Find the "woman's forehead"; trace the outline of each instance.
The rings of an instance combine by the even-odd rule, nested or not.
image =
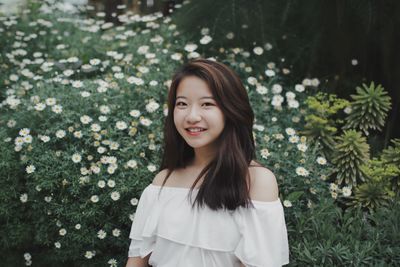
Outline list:
[[[180,98],[193,99],[191,98],[199,99],[214,98],[212,93],[207,83],[201,79],[194,76],[190,76],[185,78],[179,83],[176,94],[176,99]]]

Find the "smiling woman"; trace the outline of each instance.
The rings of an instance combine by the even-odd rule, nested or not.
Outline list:
[[[252,130],[254,117],[245,88],[236,74],[223,64],[209,60],[199,59],[189,63],[176,73],[171,84],[168,99],[168,114],[165,122],[164,137],[165,144],[161,167],[153,182],[143,192],[135,215],[130,234],[131,242],[127,267],[147,266],[160,267],[178,267],[183,266],[206,267],[234,266],[232,267],[280,266],[288,263],[288,241],[283,208],[278,196],[278,188],[274,174],[254,161],[255,157],[255,148]]]

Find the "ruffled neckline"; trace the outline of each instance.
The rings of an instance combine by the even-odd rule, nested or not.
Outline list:
[[[185,187],[180,187],[166,186],[162,186],[151,184],[150,183],[148,187],[158,190],[162,189],[166,189],[168,191],[178,192],[187,193],[190,189],[191,188]],[[265,206],[276,205],[276,204],[281,202],[279,198],[273,201],[268,201],[251,200],[252,203],[261,206]],[[192,190],[195,192],[196,192],[200,189],[197,187]]]

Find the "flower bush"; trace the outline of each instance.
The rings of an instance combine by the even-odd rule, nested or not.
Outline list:
[[[238,72],[244,82],[256,115],[254,130],[259,161],[275,172],[280,186],[281,198],[285,207],[291,244],[293,249],[292,262],[293,266],[324,261],[324,254],[315,255],[310,258],[300,257],[304,246],[311,251],[318,245],[307,243],[319,229],[318,220],[325,220],[320,210],[333,209],[326,179],[331,172],[332,166],[323,155],[318,145],[309,143],[306,137],[301,135],[307,107],[304,102],[308,95],[317,92],[319,83],[317,79],[306,79],[296,85],[288,78],[290,71],[269,60],[268,55],[260,46],[248,51],[241,48],[214,49],[206,28],[202,30],[200,40],[189,40],[181,34],[171,18],[165,18],[158,14],[140,16],[128,13],[118,16],[120,26],[105,21],[102,12],[90,17],[84,7],[71,8],[66,12],[65,7],[48,1],[32,1],[19,15],[0,17],[0,31],[4,44],[1,48],[0,64],[4,70],[0,74],[0,83],[4,89],[0,93],[0,139],[1,143],[0,232],[0,254],[6,255],[4,265],[9,266],[31,265],[36,266],[124,266],[129,244],[129,231],[142,190],[149,184],[157,171],[162,150],[162,128],[166,110],[166,94],[174,70],[190,59],[199,57],[214,58],[229,65]],[[332,229],[324,228],[321,237]],[[306,224],[308,231],[298,231]],[[352,260],[343,257],[342,261],[348,263]],[[326,222],[331,223],[335,220],[329,217]],[[342,187],[342,195],[349,193]]]

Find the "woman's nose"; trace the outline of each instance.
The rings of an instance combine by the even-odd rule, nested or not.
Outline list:
[[[186,118],[189,123],[195,123],[201,120],[201,116],[198,109],[195,107],[191,107],[189,111],[189,113],[188,113]]]

